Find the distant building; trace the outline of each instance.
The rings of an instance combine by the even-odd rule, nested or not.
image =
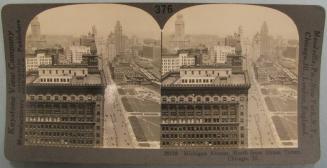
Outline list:
[[[84,46],[70,46],[69,49],[71,61],[71,63],[76,64],[83,62],[82,61],[82,56],[85,54],[91,54],[91,51],[90,47]]]
[[[39,21],[38,20],[38,16],[34,17],[30,23],[31,33],[31,34],[27,36],[26,41],[26,48],[41,48],[45,47],[46,43],[46,39],[44,35],[41,34],[41,26]]]
[[[215,63],[226,63],[227,60],[227,56],[230,54],[235,54],[235,47],[227,46],[218,45],[214,46]]]
[[[232,69],[229,65],[223,64],[215,66],[185,66],[181,67],[179,72],[172,72],[162,78],[161,92],[162,96],[161,107],[161,148],[201,148],[205,147],[220,148],[246,148],[248,145],[248,123],[247,119],[248,99],[248,90],[250,87],[250,81],[246,72],[238,73],[233,73]]]
[[[142,54],[141,56],[147,58],[152,59],[159,58],[161,54],[161,47],[159,46],[151,46],[143,45]]]
[[[259,58],[261,54],[261,50],[260,45],[261,44],[260,39],[260,34],[258,33],[256,33],[253,38],[252,40],[251,49],[250,55],[255,62],[258,58]]]
[[[115,43],[116,51],[117,53],[124,52],[124,46],[123,31],[122,26],[120,22],[121,21],[117,21],[115,26],[114,35]]]
[[[87,65],[88,69],[89,72],[92,73],[99,73],[99,68],[100,70],[99,63],[98,55],[90,54],[84,54],[82,57],[82,64],[83,64]]]
[[[260,32],[260,55],[269,56],[270,56],[272,47],[271,41],[271,37],[269,36],[269,32],[268,27],[266,22],[265,21],[262,25]]]
[[[163,55],[162,58],[162,74],[166,74],[168,72],[177,71],[179,70],[181,66],[195,65],[196,63],[196,58],[195,56],[190,54],[187,52],[181,51],[180,53],[176,54]]]
[[[117,54],[116,49],[115,41],[115,37],[114,33],[111,32],[108,36],[107,41],[107,50],[108,60],[111,61],[115,58]]]
[[[60,60],[64,53],[64,49],[60,47],[54,47],[52,48],[40,48],[26,53],[26,64],[25,62],[26,68],[26,72],[37,71],[37,68],[41,65],[59,64]]]
[[[172,38],[170,42],[170,48],[177,49],[175,50],[189,48],[190,46],[190,40],[186,38],[185,31],[185,24],[183,19],[183,15],[179,14],[178,13],[175,23],[175,31],[173,39]]]
[[[41,65],[38,69],[38,75],[31,74],[26,77],[26,103],[24,117],[24,139],[25,145],[32,146],[47,146],[70,147],[98,147],[103,146],[103,119],[104,91],[105,87],[103,77],[101,73],[89,73],[87,66],[80,64],[67,65]]]

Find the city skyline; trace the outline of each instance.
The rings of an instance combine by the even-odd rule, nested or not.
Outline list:
[[[42,30],[41,34],[50,35],[72,35],[78,37],[89,32],[90,28],[95,24],[99,35],[106,36],[113,31],[117,21],[119,20],[125,27],[133,27],[133,29],[126,29],[124,33],[129,36],[137,36],[145,38],[149,38],[160,39],[160,30],[159,26],[155,21],[149,14],[142,10],[135,7],[125,5],[111,4],[94,4],[90,5],[86,4],[82,4],[78,5],[69,5],[55,8],[44,11],[37,15],[39,21],[42,25]],[[30,34],[31,30],[30,25],[26,33]],[[157,29],[153,29],[153,27],[157,27]],[[60,26],[58,29],[58,24]]]
[[[170,34],[174,33],[173,25],[178,14],[182,14],[184,17],[184,21],[188,26],[185,30],[185,35],[216,35],[223,37],[232,34],[238,30],[239,26],[242,26],[244,33],[244,37],[251,38],[258,32],[260,32],[260,29],[263,22],[267,22],[270,29],[270,34],[275,37],[282,36],[283,38],[290,39],[298,40],[297,28],[291,18],[279,11],[266,7],[254,5],[221,4],[211,4],[207,5],[202,5],[191,7],[186,8],[177,12],[171,17],[167,21],[163,29],[163,33]],[[280,29],[280,25],[283,25],[283,29]],[[214,10],[218,8],[220,10]],[[237,21],[237,24],[234,22]],[[207,24],[210,23],[210,26]]]

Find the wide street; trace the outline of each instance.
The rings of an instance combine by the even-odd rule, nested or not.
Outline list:
[[[256,82],[253,69],[251,66],[248,66],[248,71],[251,82],[251,88],[249,89],[248,102],[248,140],[250,148],[274,148],[279,146],[279,139],[277,135],[276,130],[273,125],[269,112],[264,101],[263,96],[260,91],[260,85]]]
[[[132,139],[133,132],[130,127],[130,125],[121,101],[119,95],[116,83],[113,80],[111,76],[109,67],[106,55],[107,54],[106,50],[100,50],[100,54],[102,55],[102,67],[104,74],[105,79],[107,86],[105,91],[104,110],[104,146],[106,147],[131,148],[135,146],[133,142],[133,137]],[[105,43],[97,42],[97,48],[104,48]]]

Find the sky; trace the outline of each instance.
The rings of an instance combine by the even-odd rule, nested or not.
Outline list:
[[[41,25],[41,33],[52,35],[70,35],[79,36],[88,33],[91,29],[92,25],[96,26],[97,30],[100,35],[108,35],[114,28],[117,20],[120,20],[123,27],[123,33],[129,36],[135,35],[141,38],[151,38],[160,39],[160,29],[157,23],[149,14],[142,10],[137,8],[119,4],[79,4],[75,5],[70,5],[49,9],[37,15]],[[224,4],[209,4],[190,7],[182,10],[178,12],[169,19],[166,24],[163,31],[165,33],[172,33],[174,29],[174,24],[177,14],[183,14],[186,34],[209,34],[221,36],[230,35],[237,31],[239,26],[242,26],[245,37],[253,37],[254,33],[259,32],[264,21],[267,22],[269,33],[274,36],[281,36],[287,39],[298,39],[298,35],[296,27],[292,20],[286,15],[281,12],[270,8],[252,5]]]
[[[238,27],[241,25],[243,29],[243,33],[245,37],[253,37],[255,33],[259,32],[264,21],[266,21],[270,35],[275,36],[280,36],[286,39],[298,39],[298,34],[296,26],[290,18],[285,14],[277,10],[265,7],[250,5],[226,4],[212,4],[208,5],[202,5],[190,7],[177,12],[174,16],[169,19],[164,28],[163,33],[172,33],[174,29],[174,23],[176,19],[177,14],[182,14],[184,19],[185,27],[185,34],[211,34],[218,35],[223,37],[234,33],[238,31]]]
[[[79,36],[87,33],[91,31],[92,25],[95,25],[100,36],[101,35],[108,35],[111,31],[113,32],[117,19],[121,22],[123,29],[123,34],[132,35],[136,35],[141,38],[151,38],[160,39],[160,31],[159,26],[151,16],[142,10],[137,8],[124,5],[114,4],[79,4],[77,5],[71,5],[54,8],[44,11],[37,16],[41,26],[41,34],[50,35],[70,35]]]

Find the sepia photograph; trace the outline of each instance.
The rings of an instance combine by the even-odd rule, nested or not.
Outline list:
[[[181,165],[185,166],[204,165],[266,165],[313,164],[321,158],[320,114],[321,106],[321,72],[325,17],[325,10],[321,6],[313,5],[285,4],[189,3],[126,3],[91,3],[8,4],[2,7],[2,15],[5,75],[3,82],[6,92],[3,105],[5,122],[3,151],[8,163],[19,161],[89,164],[132,165]]]
[[[188,148],[298,148],[297,106],[299,39],[296,26],[288,16],[274,9],[252,5],[236,5],[214,4],[189,7],[175,13],[166,23],[162,31],[151,15],[140,9],[126,5],[110,4],[81,4],[53,8],[40,13],[31,20],[26,34],[25,57],[26,81],[26,97],[24,117],[24,145],[32,146],[82,147],[155,149]]]
[[[297,103],[298,77],[299,39],[296,25],[288,16],[279,11],[265,7],[252,5],[220,4],[210,4],[191,7],[181,10],[172,16],[165,24],[162,35],[163,46],[162,50],[161,125],[161,147],[169,149],[186,148],[298,148]]]
[[[160,28],[154,19],[143,10],[125,5],[107,4],[84,4],[82,5],[70,5],[47,10],[34,17],[29,26],[26,36],[26,103],[24,127],[24,144],[34,146],[83,147],[128,148],[159,148],[160,130],[160,105],[161,49]]]

